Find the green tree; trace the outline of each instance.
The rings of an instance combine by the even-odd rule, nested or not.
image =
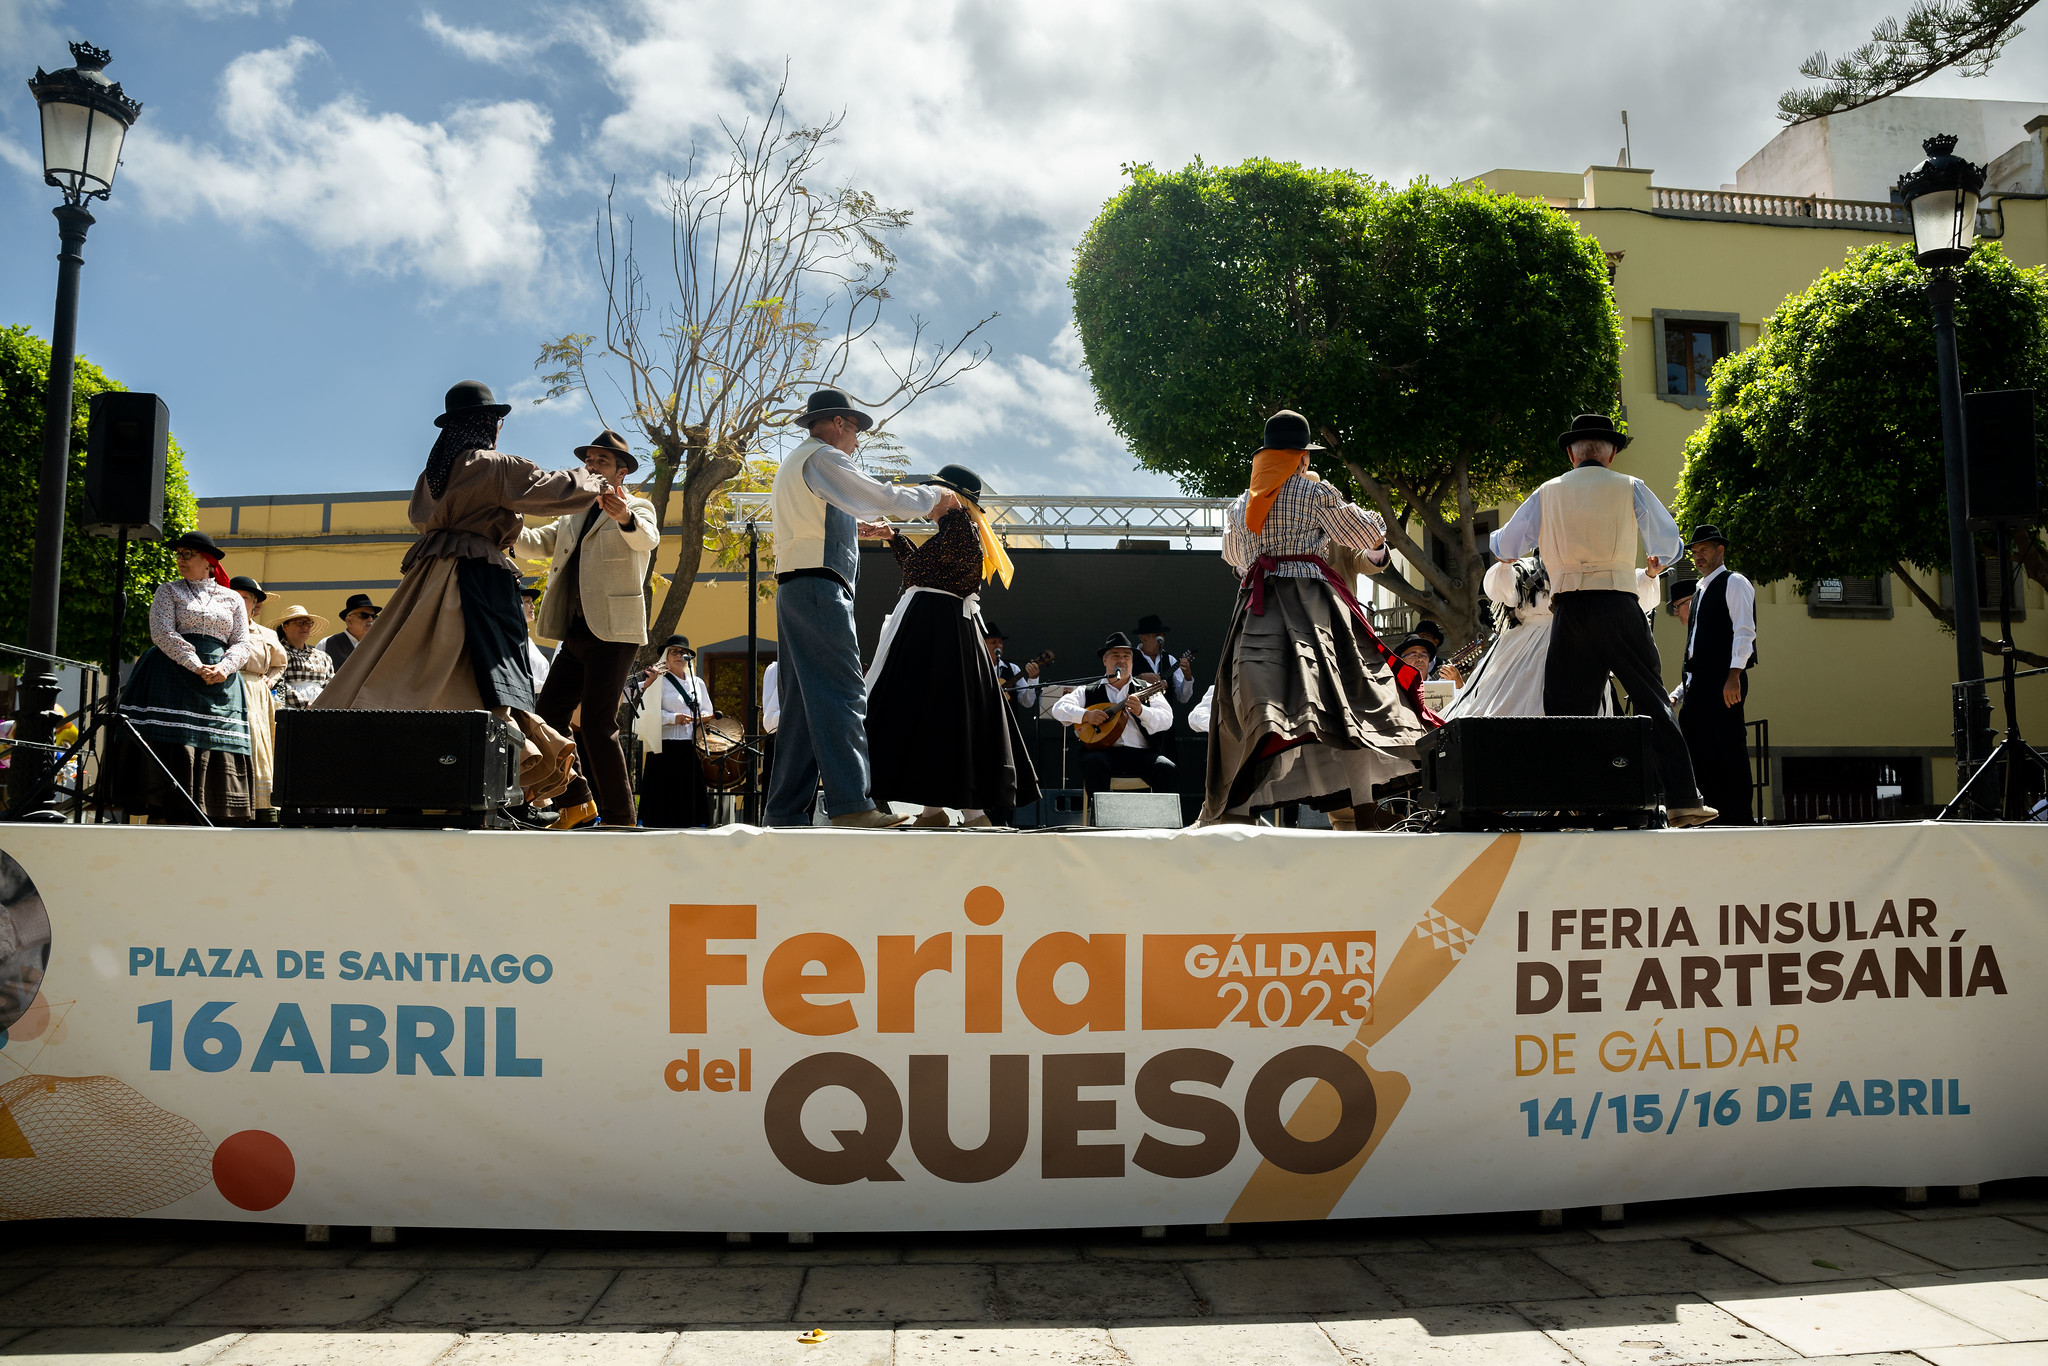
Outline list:
[[[1190,492],[1219,497],[1243,490],[1264,418],[1284,407],[1305,413],[1332,454],[1324,472],[1387,517],[1389,542],[1416,569],[1415,582],[1390,569],[1380,579],[1399,599],[1443,621],[1454,648],[1481,629],[1484,544],[1477,513],[1565,468],[1554,438],[1578,412],[1612,410],[1618,390],[1622,332],[1601,250],[1569,217],[1529,200],[1419,182],[1397,192],[1356,173],[1256,159],[1224,170],[1196,163],[1174,174],[1127,166],[1131,183],[1107,204],[1081,241],[1072,280],[1076,320],[1100,408],[1145,467],[1174,475]],[[1421,531],[1449,550],[1440,566]]]
[[[26,638],[44,416],[44,394],[50,366],[50,346],[24,326],[0,327],[0,524],[15,529],[0,544],[0,641],[21,644]],[[96,393],[124,388],[86,359],[75,360],[70,473],[57,652],[77,659],[104,662],[111,639],[116,542],[81,531],[85,509],[82,489],[89,400]],[[180,449],[173,438],[167,460],[164,542],[129,543],[123,654],[130,661],[149,645],[147,614],[154,587],[176,574],[167,541],[196,525],[196,505],[187,485]],[[22,659],[0,656],[0,668],[19,673]]]
[[[1731,537],[1744,572],[1761,582],[1791,577],[1805,593],[1822,577],[1895,575],[1905,589],[1952,632],[1954,616],[1908,572],[1908,565],[1930,573],[1951,567],[1934,331],[1925,294],[1926,274],[1914,261],[1911,243],[1863,247],[1772,314],[1760,344],[1717,363],[1710,382],[1711,413],[1687,442],[1676,507],[1682,523],[1715,522]],[[1980,245],[1960,270],[1956,319],[1963,390],[2048,389],[2048,272],[2016,267],[1994,242]],[[2017,539],[2020,560],[2031,579],[2048,586],[2048,555],[2037,528]]]
[[[1779,100],[1779,117],[1794,124],[1854,109],[1898,93],[1947,68],[1965,77],[1985,76],[2009,42],[2023,32],[2017,22],[2039,0],[1916,0],[1903,23],[1888,16],[1874,29],[1871,41],[1834,60],[1824,51],[1813,53],[1800,67],[1801,74],[1822,84],[1784,93]]]

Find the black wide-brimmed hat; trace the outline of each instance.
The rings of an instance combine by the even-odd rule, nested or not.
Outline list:
[[[520,588],[520,597],[535,602],[541,598],[543,591],[539,586],[527,585]]]
[[[1431,619],[1421,619],[1416,624],[1410,634],[1423,636],[1432,639],[1436,647],[1440,648],[1446,637],[1445,633],[1441,625]]]
[[[1165,635],[1169,630],[1157,614],[1147,614],[1140,618],[1135,629],[1136,635],[1153,634]]]
[[[511,405],[498,403],[490,387],[481,381],[464,380],[451,387],[444,397],[444,415],[435,419],[434,426],[444,427],[450,419],[476,416],[502,418],[510,413]]]
[[[663,645],[664,654],[668,649],[679,649],[690,655],[694,655],[695,651],[691,646],[688,638],[684,635],[676,634],[667,638]]]
[[[1670,601],[1674,606],[1679,602],[1692,598],[1696,593],[1699,581],[1695,579],[1686,579],[1675,582],[1670,589]]]
[[[574,455],[581,460],[587,451],[596,450],[610,456],[623,466],[623,472],[629,475],[638,469],[638,461],[630,450],[624,437],[610,429],[605,429],[588,444],[575,448]]]
[[[1420,647],[1428,650],[1433,659],[1439,647],[1439,642],[1434,641],[1429,637],[1416,632],[1412,632],[1403,638],[1394,651],[1397,656],[1411,648]]]
[[[344,619],[351,613],[357,610],[368,610],[374,617],[382,612],[382,608],[373,603],[369,595],[365,593],[356,593],[348,597],[340,614]]]
[[[1135,650],[1135,646],[1129,636],[1120,631],[1114,631],[1109,634],[1098,651],[1099,660],[1113,649]]]
[[[254,596],[259,604],[267,600],[268,595],[257,581],[248,576],[235,576],[229,580],[229,587],[234,590],[245,591]]]
[[[1008,640],[1007,636],[995,623],[985,623],[982,632],[984,639]]]
[[[1568,452],[1573,443],[1580,440],[1596,439],[1606,441],[1614,446],[1617,452],[1627,447],[1631,439],[1626,433],[1616,428],[1611,418],[1605,414],[1590,413],[1577,416],[1570,429],[1560,435],[1558,439],[1560,447]]]
[[[217,560],[223,557],[224,553],[207,534],[197,531],[188,531],[177,538],[172,544],[173,549],[188,549],[211,557]]]
[[[1263,448],[1320,451],[1326,448],[1311,441],[1311,428],[1306,418],[1300,413],[1290,410],[1281,410],[1267,419],[1264,429]]]
[[[1725,547],[1729,545],[1728,539],[1715,524],[1699,524],[1686,543],[1688,549],[1698,544],[1717,544]]]
[[[982,482],[979,476],[965,466],[949,464],[940,468],[935,475],[919,481],[924,484],[945,487],[968,499],[977,507],[981,507]]]
[[[849,416],[856,418],[859,431],[865,431],[873,426],[873,417],[854,407],[848,395],[837,389],[827,388],[818,390],[810,395],[804,411],[794,419],[808,430],[814,422],[830,417]]]

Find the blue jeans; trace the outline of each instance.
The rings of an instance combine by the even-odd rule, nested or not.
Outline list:
[[[776,738],[776,756],[764,819],[769,826],[805,826],[811,823],[815,789],[822,773],[828,816],[873,810],[865,726],[867,700],[855,628],[853,596],[837,582],[821,577],[801,577],[778,585],[776,600],[781,717]]]

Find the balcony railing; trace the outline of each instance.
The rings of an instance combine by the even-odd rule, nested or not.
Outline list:
[[[1911,222],[1907,206],[1896,203],[1672,188],[1652,186],[1653,211],[1706,215],[1757,221],[1807,220],[1861,226],[1880,231],[1911,232]]]

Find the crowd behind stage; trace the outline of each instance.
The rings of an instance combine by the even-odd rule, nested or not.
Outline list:
[[[549,470],[495,447],[508,409],[478,380],[451,387],[408,511],[418,535],[388,602],[352,595],[335,624],[226,570],[223,548],[196,531],[174,542],[178,576],[156,589],[149,616],[152,644],[124,683],[123,705],[149,750],[115,739],[100,773],[101,799],[127,818],[271,824],[276,715],[284,709],[491,710],[517,731],[522,822],[558,830],[690,829],[728,820],[750,747],[765,760],[765,824],[859,827],[1007,825],[1065,777],[1069,753],[1090,797],[1117,784],[1178,791],[1177,736],[1205,735],[1200,825],[1248,823],[1270,809],[1310,807],[1340,831],[1382,827],[1387,798],[1415,785],[1419,743],[1452,717],[1634,713],[1649,717],[1669,824],[1747,823],[1751,790],[1742,704],[1755,654],[1754,588],[1726,565],[1728,540],[1709,525],[1685,538],[1647,485],[1611,467],[1630,441],[1604,414],[1583,415],[1557,439],[1573,468],[1539,488],[1492,538],[1485,587],[1499,626],[1454,659],[1431,621],[1391,643],[1376,632],[1354,589],[1388,564],[1384,522],[1314,474],[1310,422],[1289,410],[1271,416],[1227,517],[1222,557],[1240,577],[1229,633],[1207,688],[1155,615],[1104,636],[1093,681],[1056,682],[980,613],[980,587],[1016,571],[981,506],[981,480],[957,464],[913,484],[876,480],[854,458],[873,419],[838,389],[815,391],[797,419],[810,435],[782,462],[774,484],[776,655],[762,682],[760,735],[718,710],[686,637],[649,651],[646,581],[660,535],[652,504],[628,485],[640,462],[612,430],[575,449],[575,467]],[[852,614],[862,540],[887,542],[902,570],[903,590],[864,665]],[[1688,553],[1700,576],[1674,584],[1671,604],[1688,628],[1683,683],[1667,697],[1648,617],[1660,604],[1659,577]],[[1061,775],[1043,775],[1032,732],[1062,727]],[[913,544],[891,521],[929,521],[935,533]],[[543,581],[526,583],[514,557],[549,564]]]

